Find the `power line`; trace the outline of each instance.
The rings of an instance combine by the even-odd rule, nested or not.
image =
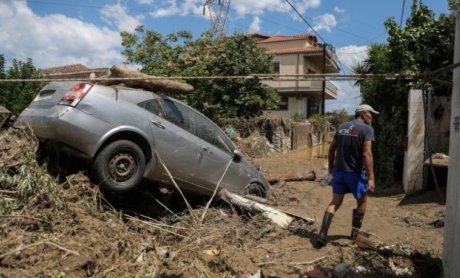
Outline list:
[[[108,77],[86,78],[42,78],[20,79],[0,79],[0,82],[12,83],[17,82],[38,82],[61,81],[89,81],[93,82],[102,81],[150,80],[213,80],[226,79],[230,80],[247,79],[269,80],[282,81],[294,81],[303,80],[307,81],[330,80],[357,80],[359,81],[379,79],[384,80],[429,80],[441,71],[445,71],[460,67],[460,62],[429,73],[421,74],[394,74],[390,73],[382,74],[328,74],[324,73],[312,74],[288,74],[284,75],[276,74],[258,74],[246,75],[224,76],[163,76],[141,77]]]
[[[399,27],[401,28],[402,24],[403,17],[405,8],[405,2],[407,1],[403,0],[402,10],[401,15]]]
[[[316,35],[319,38],[326,44],[326,42],[319,34],[308,22],[300,13],[290,2],[289,0],[285,0],[298,15],[311,29]]]

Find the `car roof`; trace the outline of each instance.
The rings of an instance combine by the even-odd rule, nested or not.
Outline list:
[[[109,86],[116,90],[120,99],[133,103],[140,103],[147,100],[154,98],[158,98],[161,97],[157,94],[153,92],[140,89],[133,88],[121,86]]]

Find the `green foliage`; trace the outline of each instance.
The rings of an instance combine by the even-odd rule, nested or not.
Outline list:
[[[364,62],[354,68],[355,73],[375,73],[421,74],[441,68],[453,60],[454,30],[455,24],[453,15],[442,15],[435,19],[433,12],[422,4],[419,9],[414,9],[404,28],[399,27],[398,23],[392,18],[388,19],[385,24],[389,36],[387,44],[381,44],[373,45],[369,48],[368,57]],[[382,80],[370,80],[359,82],[364,102],[369,104],[381,113],[373,124],[377,135],[374,157],[378,183],[385,186],[394,183],[395,178],[399,180],[402,176],[402,164],[404,152],[403,147],[403,139],[407,129],[407,93],[412,88],[432,88],[436,94],[442,94],[450,91],[444,84],[451,84],[452,74],[446,71],[439,74],[434,78],[428,81],[424,80],[415,82]]]
[[[330,112],[326,112],[325,115],[328,122],[336,129],[337,129],[339,125],[345,122],[352,120],[354,117],[354,115],[348,115],[345,109],[341,109],[339,110],[334,110]]]
[[[305,117],[302,115],[296,112],[293,116],[292,114],[292,117],[291,117],[294,122],[301,122],[305,120]]]
[[[10,110],[15,115],[19,114],[24,108],[28,106],[35,96],[42,84],[35,82],[1,82],[1,79],[22,79],[39,78],[40,76],[39,71],[34,67],[31,58],[24,62],[13,59],[11,67],[7,70],[5,70],[5,60],[3,55],[0,55],[0,104]]]
[[[448,6],[450,11],[455,12],[460,8],[460,0],[449,0],[448,2]]]
[[[325,132],[326,130],[330,125],[330,124],[326,115],[315,114],[308,118],[308,121],[312,122],[312,123],[317,129],[322,131]]]
[[[206,34],[197,40],[193,40],[190,32],[183,31],[168,35],[164,37],[156,31],[146,30],[141,26],[136,29],[134,33],[122,32],[123,53],[128,63],[134,63],[142,66],[142,71],[148,74],[160,76],[244,76],[252,74],[271,73],[271,56],[265,54],[257,45],[256,41],[250,36],[237,34],[231,37],[219,38],[213,38]],[[251,117],[260,115],[262,110],[276,108],[279,101],[279,97],[275,90],[264,85],[257,79],[198,79],[188,81],[195,89],[194,93],[182,97],[183,100],[214,120],[224,117],[238,117],[247,116]]]
[[[62,201],[59,195],[59,188],[55,180],[48,174],[44,168],[39,166],[36,159],[35,151],[37,142],[33,140],[33,136],[25,130],[19,129],[11,129],[0,132],[0,147],[3,150],[0,156],[0,190],[11,193],[16,198],[4,198],[0,194],[0,215],[10,214],[13,211],[32,205],[44,207],[49,207],[55,210],[59,210],[63,209],[65,205]]]

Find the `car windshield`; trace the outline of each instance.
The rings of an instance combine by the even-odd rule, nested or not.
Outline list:
[[[228,137],[218,126],[198,112],[187,106],[168,97],[163,96],[163,97],[156,98],[140,103],[139,105],[150,112],[155,114],[193,134],[224,151],[232,154],[235,148]]]

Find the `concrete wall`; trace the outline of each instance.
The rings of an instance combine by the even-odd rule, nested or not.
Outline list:
[[[293,54],[289,55],[276,55],[273,59],[272,61],[279,61],[280,63],[280,74],[301,74],[304,72],[301,72],[303,67],[303,59],[301,59],[300,54]]]
[[[445,218],[443,256],[444,277],[451,278],[460,277],[460,189],[459,185],[460,177],[460,91],[460,67],[456,67],[453,73],[453,86],[451,104],[451,119],[450,132],[449,155],[449,163],[446,202],[446,213]],[[456,23],[455,46],[454,63],[460,63],[460,9],[457,13]]]
[[[403,185],[405,193],[414,193],[423,189],[423,168],[425,143],[424,145],[425,137],[425,122],[422,90],[410,90],[408,97],[408,130],[407,149],[404,156]]]
[[[275,115],[280,116],[284,118],[291,118],[296,114],[300,115],[301,116],[305,116],[307,107],[306,109],[307,98],[305,97],[288,97],[288,110],[267,110],[263,111],[263,114],[267,116],[270,115]]]

